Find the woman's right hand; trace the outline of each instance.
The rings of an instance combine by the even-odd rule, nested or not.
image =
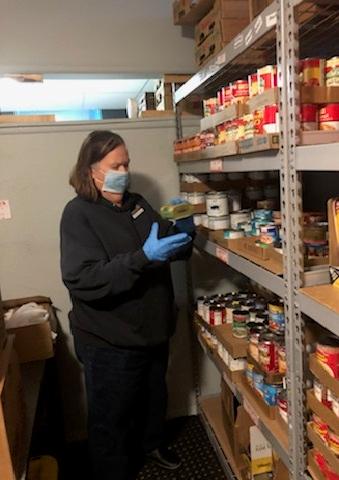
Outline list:
[[[158,237],[159,227],[159,223],[153,223],[151,229],[150,233],[143,246],[143,250],[147,258],[151,261],[166,261],[179,249],[185,245],[192,241],[191,237],[185,233],[181,233],[169,236],[159,239]]]

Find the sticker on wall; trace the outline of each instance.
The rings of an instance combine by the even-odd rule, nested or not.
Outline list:
[[[0,200],[0,220],[9,219],[11,219],[11,214],[9,202],[8,200]]]

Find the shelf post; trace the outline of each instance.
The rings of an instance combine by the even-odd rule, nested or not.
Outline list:
[[[280,117],[281,193],[282,223],[283,233],[285,309],[286,327],[287,377],[287,384],[289,420],[290,471],[292,479],[296,480],[304,477],[306,466],[306,452],[304,416],[306,411],[304,407],[305,400],[304,391],[304,325],[299,306],[296,301],[297,292],[302,285],[304,271],[301,239],[302,221],[302,191],[300,174],[296,171],[296,146],[299,127],[298,121],[299,103],[298,76],[299,49],[298,28],[294,16],[294,2],[290,0],[279,0],[277,31],[277,51],[278,79],[280,106]]]

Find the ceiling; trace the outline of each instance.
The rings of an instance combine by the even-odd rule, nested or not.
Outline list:
[[[138,98],[146,91],[153,91],[155,80],[146,79],[100,78],[93,79],[75,78],[46,78],[43,82],[29,83],[23,83],[7,78],[0,78],[0,112],[9,112],[17,111],[24,112],[39,112],[73,110],[108,109],[126,109],[127,98]]]

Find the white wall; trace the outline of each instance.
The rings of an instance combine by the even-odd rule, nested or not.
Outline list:
[[[180,28],[172,25],[172,0],[60,0],[56,1],[36,0],[0,0],[0,73],[21,72],[66,73],[116,73],[157,74],[174,72],[181,73],[189,73],[194,71],[193,39],[182,37]]]
[[[98,128],[108,128],[121,134],[126,141],[130,152],[133,190],[142,193],[156,209],[178,192],[178,175],[172,152],[172,145],[175,135],[174,120],[146,121],[126,121],[119,122],[98,122],[94,124],[59,124],[37,127],[29,126],[0,128],[0,199],[9,199],[13,219],[0,221],[0,285],[4,299],[23,297],[38,294],[50,296],[57,308],[62,330],[58,351],[58,362],[61,380],[66,433],[69,440],[81,437],[84,432],[83,385],[80,367],[74,356],[72,342],[69,332],[67,315],[70,308],[68,294],[61,281],[59,267],[59,222],[62,210],[67,201],[73,197],[73,191],[68,185],[68,177],[83,139],[92,130]],[[169,373],[170,415],[181,415],[194,412],[194,394],[192,382],[191,361],[189,342],[188,323],[183,309],[185,301],[185,286],[183,273],[179,262],[174,273],[175,284],[178,302],[182,307],[176,335],[173,342]],[[188,134],[197,129],[197,121],[186,120]]]

